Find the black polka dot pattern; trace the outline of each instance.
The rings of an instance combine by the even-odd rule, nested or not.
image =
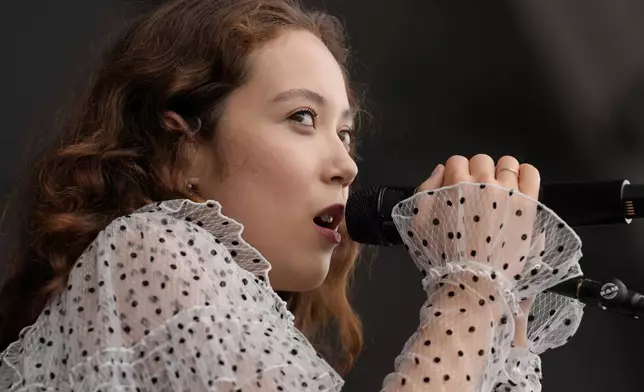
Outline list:
[[[187,201],[169,201],[146,207],[130,215],[117,219],[102,232],[78,261],[69,277],[68,288],[52,300],[35,324],[21,333],[21,337],[2,354],[12,366],[0,365],[0,390],[39,390],[41,386],[62,391],[111,390],[156,391],[186,391],[207,390],[324,391],[339,390],[344,381],[316,352],[303,335],[294,327],[293,316],[278,295],[271,289],[267,274],[270,264],[241,238],[241,226],[221,214],[219,203],[198,204]]]
[[[481,372],[485,363],[490,363],[495,375],[502,371],[502,357],[509,346],[514,327],[512,319],[505,323],[499,321],[501,315],[510,313],[509,300],[503,289],[510,288],[491,279],[489,269],[483,268],[476,272],[456,266],[450,265],[431,269],[424,283],[428,293],[428,299],[421,313],[421,326],[406,344],[402,354],[396,360],[396,371],[386,377],[384,390],[398,390],[394,387],[400,387],[403,379],[410,390],[425,390],[423,384],[442,386],[447,385],[454,390],[474,390],[479,382],[488,383],[484,380],[485,374]],[[494,297],[495,301],[484,301],[480,306],[481,294],[485,292]]]
[[[578,236],[548,208],[522,194],[489,184],[462,183],[430,192],[421,192],[397,205],[392,214],[406,246],[416,265],[423,271],[423,284],[428,293],[428,301],[421,312],[421,327],[407,343],[394,374],[389,376],[391,385],[402,376],[406,384],[422,386],[424,377],[457,390],[465,390],[471,381],[484,390],[496,390],[497,385],[512,391],[540,390],[537,354],[565,343],[576,331],[583,313],[581,304],[577,301],[544,291],[562,281],[582,274],[578,262],[581,255],[581,242]],[[515,347],[514,317],[527,317],[529,348]],[[455,371],[435,366],[465,360],[472,362],[474,357],[487,366],[487,372],[483,372],[484,366],[464,366]],[[533,304],[524,315],[519,308],[519,302],[537,296]],[[511,365],[506,361],[514,356],[524,356],[523,366]],[[422,346],[424,340],[431,340],[431,346]]]

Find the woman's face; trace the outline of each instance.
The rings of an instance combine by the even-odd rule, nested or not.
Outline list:
[[[274,290],[291,291],[307,291],[321,284],[327,274],[333,250],[337,245],[333,234],[313,221],[324,210],[335,205],[345,206],[348,195],[348,188],[357,174],[357,166],[347,151],[351,140],[352,115],[341,69],[331,53],[317,37],[306,31],[288,31],[256,50],[250,57],[251,79],[231,95],[212,143],[200,148],[196,174],[200,196],[219,201],[223,207],[223,213],[245,225],[243,238],[262,253],[272,265],[269,277]],[[226,165],[225,176],[219,176],[215,161],[217,153]],[[336,208],[331,214],[336,214],[331,229],[336,228],[344,214],[342,208]]]

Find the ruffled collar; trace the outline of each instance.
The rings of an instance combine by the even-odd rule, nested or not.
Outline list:
[[[260,252],[255,249],[242,238],[243,225],[231,218],[226,216],[221,212],[222,208],[220,203],[210,200],[202,203],[198,203],[188,199],[177,199],[158,202],[144,206],[133,213],[162,212],[174,218],[191,222],[203,228],[213,235],[216,242],[221,243],[231,252],[236,263],[241,267],[257,276],[263,281],[268,282],[268,272],[271,268],[271,265]]]
[[[268,273],[272,266],[264,256],[241,237],[244,229],[242,224],[222,213],[222,207],[219,202],[211,200],[202,203],[198,203],[188,199],[175,199],[149,204],[138,209],[133,213],[161,212],[173,218],[191,222],[203,228],[213,235],[215,241],[222,244],[228,249],[237,265],[256,276],[259,283],[269,291],[276,301],[276,310],[292,324],[294,317],[288,309],[287,303],[273,290],[270,284]]]

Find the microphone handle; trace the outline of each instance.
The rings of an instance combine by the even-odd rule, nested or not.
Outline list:
[[[546,183],[540,186],[538,200],[557,214],[571,227],[595,226],[631,223],[632,219],[644,217],[644,185],[638,184],[632,184],[627,180],[611,180],[607,181]],[[378,213],[386,220],[390,219],[391,210],[400,201],[413,195],[416,188],[406,186],[384,186],[378,191]],[[393,243],[390,233],[385,233],[386,242]],[[391,227],[384,227],[385,231],[389,231]]]
[[[587,305],[596,306],[604,310],[610,311],[633,317],[636,319],[644,315],[644,297],[642,294],[629,290],[623,282],[615,278],[603,283],[583,277],[578,277],[563,282],[547,290],[548,291],[572,298],[574,298]]]
[[[638,217],[642,215],[636,207],[640,207],[644,196],[641,186],[631,186],[628,180],[613,180],[609,181],[548,183],[541,185],[538,200],[556,213],[571,227],[595,226],[630,223],[632,217]]]
[[[578,227],[600,225],[631,223],[632,218],[644,216],[644,186],[637,185],[633,186],[626,179],[600,182],[569,182],[546,184],[541,185],[539,192],[538,200],[557,214],[571,227]],[[377,217],[374,221],[380,226],[374,231],[376,244],[384,246],[391,246],[402,242],[391,217],[392,210],[399,202],[414,195],[416,188],[408,186],[380,186],[370,197],[375,209],[372,213],[376,213]],[[351,225],[348,226],[351,234]]]

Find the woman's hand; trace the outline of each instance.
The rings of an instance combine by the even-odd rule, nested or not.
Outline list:
[[[530,254],[532,237],[535,230],[538,203],[533,200],[538,196],[540,182],[538,171],[529,164],[521,164],[513,157],[505,156],[496,163],[489,156],[480,154],[470,159],[454,155],[444,165],[439,165],[431,177],[420,185],[416,195],[396,205],[392,217],[412,258],[425,277],[422,283],[429,297],[421,310],[421,321],[417,332],[409,339],[396,363],[396,370],[385,382],[385,391],[397,391],[410,386],[416,390],[444,390],[450,382],[449,391],[493,390],[498,376],[503,371],[513,338],[525,341],[525,333],[516,327],[524,328],[525,324],[514,322],[516,284],[523,278]]]
[[[470,201],[458,194],[457,188],[444,204],[438,205],[434,198],[425,198],[418,205],[419,210],[414,219],[414,225],[421,235],[426,235],[432,247],[440,249],[447,258],[456,257],[484,263],[500,271],[510,282],[514,282],[514,277],[522,271],[525,258],[529,250],[531,237],[536,216],[536,205],[528,199],[520,197],[507,198],[518,191],[534,199],[538,197],[540,182],[539,172],[534,166],[525,163],[521,164],[512,156],[503,156],[496,164],[489,155],[480,154],[468,159],[457,155],[449,158],[444,167],[439,165],[433,175],[419,186],[418,192],[427,191],[464,182],[496,185],[508,189],[509,193],[501,192],[498,187],[483,189]],[[433,225],[449,225],[454,227],[441,227],[440,232],[446,234],[437,237],[429,233]],[[511,228],[503,226],[511,223]],[[459,213],[458,220],[454,215]],[[512,211],[505,210],[512,207]]]
[[[509,189],[518,191],[534,199],[538,198],[540,183],[540,176],[538,171],[534,166],[525,163],[521,164],[513,156],[503,156],[496,164],[490,156],[484,154],[480,154],[468,159],[457,155],[449,158],[444,167],[439,165],[431,177],[418,187],[418,191],[426,191],[463,182],[494,184]],[[527,346],[527,315],[535,298],[531,297],[521,302],[520,306],[525,314],[515,319],[515,336],[514,343],[518,346]],[[504,256],[497,259],[497,267],[503,270],[505,263],[501,264],[501,260],[511,256],[513,247],[515,252],[514,258],[519,258],[525,254],[525,247],[529,245],[529,241],[525,241],[525,246],[516,246],[508,244],[508,251],[504,252]],[[473,236],[469,233],[470,248],[479,248],[482,240],[487,241],[487,234],[485,237],[478,235]],[[533,219],[526,219],[525,225],[526,233],[530,234]],[[514,268],[509,267],[506,276],[510,277],[516,272]],[[535,211],[522,211],[522,214],[527,212],[535,216]],[[420,213],[419,216],[426,220],[426,215]],[[490,225],[482,225],[481,229],[485,228]],[[521,244],[520,240],[513,243]],[[439,206],[444,209],[449,206]]]
[[[418,191],[430,190],[463,182],[475,182],[495,184],[510,189],[514,189],[535,199],[539,196],[540,176],[538,170],[532,165],[526,163],[520,164],[513,156],[503,156],[496,165],[491,157],[485,154],[478,154],[468,160],[466,157],[455,155],[449,158],[444,167],[440,164],[436,172],[418,187]]]

